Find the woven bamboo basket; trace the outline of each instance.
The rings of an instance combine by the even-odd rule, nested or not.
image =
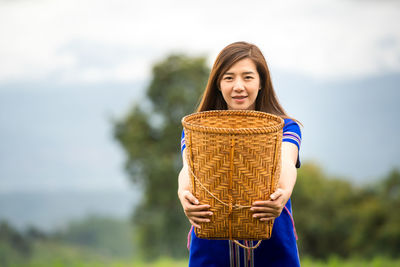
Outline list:
[[[256,111],[234,110],[222,110],[220,111],[208,111],[196,113],[186,116],[181,120],[185,131],[186,155],[188,161],[192,192],[201,204],[209,204],[213,213],[209,223],[201,223],[201,229],[195,228],[196,235],[201,238],[212,239],[251,240],[262,240],[270,238],[274,221],[262,222],[257,219],[253,218],[250,209],[252,203],[257,200],[268,200],[271,193],[275,191],[280,176],[282,132],[284,122],[282,118],[271,114]]]

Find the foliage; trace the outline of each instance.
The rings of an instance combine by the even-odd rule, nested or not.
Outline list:
[[[133,227],[127,222],[104,217],[91,216],[83,220],[70,223],[66,229],[55,234],[54,237],[63,242],[80,246],[90,247],[94,250],[110,257],[119,258],[132,258],[134,249],[133,244]]]
[[[134,250],[133,231],[132,226],[129,221],[113,219],[113,218],[90,216],[80,221],[71,222],[65,229],[56,231],[52,233],[45,233],[33,227],[29,227],[26,231],[18,231],[4,222],[0,226],[0,266],[4,267],[13,266],[107,266],[102,264],[115,263],[119,260],[131,261],[134,256]],[[78,265],[78,262],[84,262],[85,264]]]
[[[0,224],[0,266],[6,266],[12,262],[21,262],[23,259],[28,258],[31,254],[31,242],[6,222],[3,220]]]
[[[398,212],[400,209],[400,172],[397,170],[393,170],[380,182],[367,187],[361,191],[357,213],[357,219],[355,225],[355,231],[351,237],[352,245],[359,249],[359,253],[363,255],[369,255],[378,254],[393,257],[398,257],[400,253],[400,213]]]
[[[393,170],[390,174],[379,182],[361,187],[356,187],[346,181],[326,176],[321,169],[311,163],[306,163],[300,168],[295,189],[292,196],[294,209],[294,216],[299,237],[299,246],[301,255],[306,255],[318,258],[327,258],[332,255],[337,255],[343,257],[352,257],[357,256],[368,258],[378,255],[384,255],[390,257],[398,257],[400,245],[400,217],[397,211],[400,207],[399,202],[400,174],[397,170]]]
[[[153,69],[153,77],[147,90],[148,106],[137,104],[125,118],[115,123],[115,136],[127,154],[126,169],[132,181],[142,186],[144,192],[142,201],[135,211],[132,217],[139,234],[138,238],[140,247],[144,256],[148,258],[163,255],[175,257],[187,254],[184,237],[189,229],[189,225],[182,211],[177,195],[177,175],[182,165],[182,161],[179,150],[182,127],[180,122],[182,117],[193,112],[200,95],[206,84],[209,72],[205,58],[192,58],[182,55],[173,55],[155,65]]]

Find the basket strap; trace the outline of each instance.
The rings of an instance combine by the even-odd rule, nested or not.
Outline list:
[[[256,249],[261,244],[262,240],[259,240],[257,244],[253,246],[246,246],[237,241],[238,240],[233,240],[234,243],[245,249]]]
[[[275,146],[274,156],[273,171],[271,177],[270,183],[271,189],[270,187],[271,192],[274,192],[276,189],[276,183],[272,183],[272,181],[278,181],[275,176],[276,176],[277,165],[278,155],[278,137],[279,139],[278,135],[276,135],[277,141],[276,139]]]
[[[232,182],[233,171],[234,165],[233,167],[234,155],[234,148],[235,142],[233,137],[231,135],[231,140],[230,159],[230,163],[229,182],[228,192],[229,198],[229,217],[228,221],[229,225],[229,239],[232,239],[232,215],[232,206],[233,202],[232,191],[232,186],[233,180]]]
[[[215,199],[222,204],[228,207],[229,207],[229,203],[226,203],[220,199],[216,196],[204,186],[194,173],[192,169],[192,168],[189,167],[189,170],[195,181],[209,194]],[[251,206],[249,205],[244,205],[234,204],[233,206],[232,204],[232,209],[238,209],[247,208],[251,208]]]
[[[189,161],[190,167],[188,167],[192,170],[193,169],[193,165],[194,163],[192,159],[193,159],[192,148],[192,134],[190,130],[188,133],[189,141],[188,145]],[[192,184],[191,185],[193,192],[194,196],[195,194],[194,177],[194,173],[193,176],[191,180]]]

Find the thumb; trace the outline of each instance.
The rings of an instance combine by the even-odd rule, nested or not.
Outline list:
[[[199,200],[198,202],[197,198],[195,198],[191,192],[189,192],[186,194],[186,198],[193,204],[197,204],[195,205],[199,204]]]
[[[270,195],[271,200],[275,200],[281,196],[282,196],[283,192],[284,191],[280,188],[278,188],[274,193]]]

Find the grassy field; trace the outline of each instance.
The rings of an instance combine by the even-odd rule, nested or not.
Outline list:
[[[331,257],[328,261],[318,261],[313,259],[307,258],[302,260],[301,266],[306,267],[400,267],[400,259],[394,260],[389,259],[380,257],[376,257],[370,260],[360,259],[340,259],[335,257]]]
[[[152,262],[147,262],[137,259],[117,259],[105,253],[101,253],[92,250],[86,247],[73,246],[51,242],[37,242],[34,248],[34,252],[29,259],[16,259],[9,261],[4,265],[0,259],[0,265],[10,267],[181,267],[188,266],[187,259],[177,260],[176,259],[162,258]],[[378,257],[371,260],[359,259],[340,259],[336,257],[332,257],[327,261],[319,261],[309,258],[302,259],[301,266],[304,267],[393,267],[400,266],[400,259],[394,260]]]

